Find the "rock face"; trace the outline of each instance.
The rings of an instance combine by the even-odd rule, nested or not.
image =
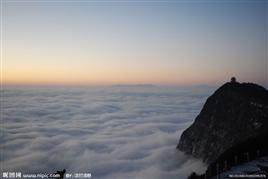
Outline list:
[[[218,156],[228,149],[250,138],[252,138],[268,131],[268,91],[264,88],[258,85],[250,83],[239,83],[232,81],[225,84],[215,91],[213,95],[209,97],[200,113],[196,118],[193,124],[182,133],[179,143],[177,147],[180,150],[192,155],[192,156],[203,159],[205,162],[210,163],[216,160]]]

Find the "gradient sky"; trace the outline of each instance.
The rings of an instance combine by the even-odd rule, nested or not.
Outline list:
[[[74,1],[30,0],[24,1],[2,0],[3,38],[3,82],[7,84],[90,84],[95,85],[145,83],[178,85],[199,84],[213,84],[227,81],[232,76],[236,76],[238,80],[259,83],[267,86],[267,0],[239,0],[229,1],[225,0],[205,1],[132,1],[96,1],[82,0]]]

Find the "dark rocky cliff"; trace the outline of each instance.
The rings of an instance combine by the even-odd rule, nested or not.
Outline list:
[[[258,85],[250,83],[239,83],[232,81],[234,82],[229,82],[220,87],[213,95],[208,98],[203,108],[191,126],[182,133],[179,143],[177,147],[180,150],[192,155],[192,156],[203,159],[205,162],[210,163],[214,161],[224,152],[228,149],[250,138],[252,138],[262,134],[268,131],[268,91],[264,88]]]
[[[209,164],[204,174],[196,174],[194,171],[187,179],[203,179],[230,178],[229,175],[233,175],[242,174],[246,175],[249,174],[264,174],[268,177],[268,144],[267,140],[268,136],[268,131],[265,133],[252,138],[250,138],[243,142],[235,145],[235,146],[228,149],[223,153],[213,162]]]

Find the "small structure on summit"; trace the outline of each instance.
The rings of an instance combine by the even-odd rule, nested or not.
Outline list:
[[[268,114],[268,110],[263,106],[268,106],[268,90],[263,87],[253,83],[240,83],[236,81],[234,77],[232,77],[231,81],[224,84],[220,87],[209,97],[192,125],[183,132],[180,138],[179,143],[177,146],[178,149],[197,158],[199,158],[209,164],[215,161],[218,157],[229,149],[234,146],[239,145],[249,139],[258,136],[267,132],[268,126],[267,118]],[[261,151],[258,155],[263,155],[261,149],[256,149]],[[262,147],[263,151],[267,152],[266,148]],[[256,101],[258,106],[251,102]],[[247,160],[247,156],[242,155]],[[248,148],[251,146],[247,144]]]
[[[231,77],[231,83],[236,83],[237,82],[235,77]]]

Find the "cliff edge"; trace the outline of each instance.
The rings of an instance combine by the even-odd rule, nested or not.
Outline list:
[[[268,91],[264,88],[256,84],[250,83],[239,83],[232,79],[232,81],[224,84],[209,97],[200,113],[196,118],[193,124],[182,133],[179,143],[177,146],[178,149],[197,158],[199,158],[208,163],[215,161],[218,157],[228,149],[251,138],[264,134],[268,129]]]

